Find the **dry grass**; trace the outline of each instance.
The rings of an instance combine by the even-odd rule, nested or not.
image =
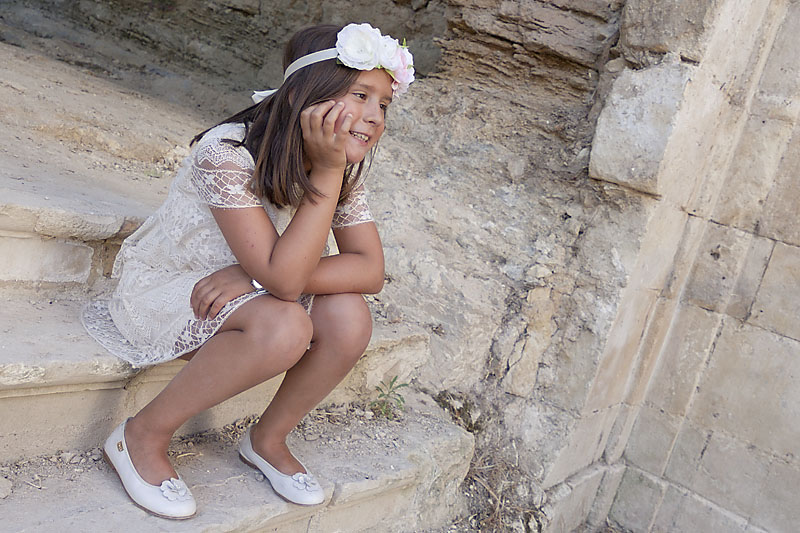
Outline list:
[[[469,522],[475,531],[490,532],[521,531],[521,532],[538,531],[538,521],[536,517],[539,511],[531,504],[524,504],[516,488],[524,477],[516,466],[500,458],[500,454],[493,454],[482,449],[474,457],[465,482],[465,493],[469,500],[470,513]]]

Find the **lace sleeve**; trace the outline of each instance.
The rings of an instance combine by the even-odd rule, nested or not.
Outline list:
[[[332,219],[332,228],[341,228],[360,224],[373,221],[374,220],[367,204],[366,193],[362,183],[352,190],[347,200],[343,203],[337,206]]]
[[[192,160],[191,175],[191,180],[201,199],[211,207],[224,208],[237,208],[258,207],[262,206],[260,199],[252,192],[250,185],[253,169],[252,159],[241,153],[241,149],[217,139],[212,140],[198,147]]]

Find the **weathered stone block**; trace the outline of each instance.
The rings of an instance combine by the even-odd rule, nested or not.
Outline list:
[[[692,486],[693,481],[698,474],[699,462],[710,438],[711,432],[707,430],[696,427],[687,420],[682,425],[673,447],[665,473],[666,479],[687,487]]]
[[[634,426],[624,454],[628,463],[657,476],[661,476],[666,466],[672,446],[681,424],[681,419],[658,410],[645,407],[640,410],[639,415]]]
[[[750,314],[760,284],[762,280],[774,247],[774,240],[755,237],[752,241],[740,273],[728,301],[725,311],[728,315],[741,319],[746,319]]]
[[[763,204],[769,193],[782,157],[788,145],[794,125],[788,121],[752,114],[747,121],[729,167],[729,171],[713,214],[713,219],[718,222],[751,232],[757,227]]]
[[[660,202],[649,220],[636,263],[628,284],[632,287],[661,290],[664,286],[668,277],[672,271],[675,256],[686,233],[686,224],[688,217],[686,212],[667,202]]]
[[[126,216],[107,214],[79,213],[56,209],[40,210],[35,229],[38,234],[67,238],[76,238],[84,241],[101,240],[119,236],[122,229],[128,221],[135,227],[140,224],[142,220],[126,220]],[[128,235],[120,235],[124,237]]]
[[[752,522],[770,532],[787,531],[785,532],[796,531],[800,522],[800,495],[798,491],[798,480],[800,480],[800,466],[795,462],[790,463],[776,458],[769,467],[765,482],[758,492],[753,494],[755,500],[751,517]]]
[[[618,489],[626,468],[623,464],[616,464],[606,468],[602,481],[597,491],[596,496],[586,520],[588,525],[597,528],[605,524]]]
[[[606,409],[584,416],[575,423],[571,430],[565,446],[558,452],[557,458],[547,471],[542,485],[545,489],[555,486],[599,459],[605,449],[608,438],[618,411],[618,407]]]
[[[2,233],[0,237],[0,279],[8,281],[37,281],[86,283],[89,277],[94,249],[81,243],[71,242],[60,239],[48,239],[28,234]]]
[[[678,122],[675,128],[676,133],[670,141],[665,155],[663,176],[659,179],[664,183],[664,196],[686,208],[688,212],[704,218],[709,218],[727,173],[727,168],[734,148],[739,138],[749,99],[761,70],[765,52],[771,44],[775,29],[775,19],[780,19],[781,8],[768,0],[725,0],[719,2],[713,20],[706,51],[686,91]],[[684,57],[682,52],[673,51]]]
[[[38,213],[31,209],[27,209],[18,205],[6,203],[0,206],[0,229],[6,231],[32,233],[36,225],[38,218]],[[4,191],[4,195],[8,195],[8,191]]]
[[[674,415],[684,415],[695,389],[699,376],[703,369],[722,319],[721,315],[690,305],[681,305],[665,343],[659,352],[659,362],[651,380],[646,399],[646,403]]]
[[[796,340],[800,340],[800,248],[777,243],[774,249],[759,289],[749,321]]]
[[[696,305],[705,309],[721,312],[725,309],[729,295],[734,287],[753,235],[713,223],[708,223],[683,295],[683,301]]]
[[[692,483],[686,487],[722,507],[739,515],[747,517],[753,512],[755,503],[764,485],[772,458],[755,448],[732,438],[721,432],[715,432],[711,436],[699,460],[699,470]]]
[[[641,405],[652,379],[653,374],[658,364],[663,345],[671,327],[676,309],[679,304],[677,299],[658,298],[656,302],[652,317],[648,323],[640,344],[638,360],[632,382],[627,393],[626,402],[631,405]]]
[[[797,54],[797,39],[800,34],[800,5],[795,2],[789,4],[781,27],[772,47],[759,84],[759,91],[763,94],[778,98],[787,101],[796,100],[800,92],[800,65]]]
[[[691,67],[676,63],[666,62],[655,67],[639,71],[624,71],[615,81],[604,108],[599,116],[592,147],[589,171],[591,177],[623,185],[646,193],[660,194],[659,171],[666,147],[673,130],[686,85],[690,80],[692,71]]]
[[[676,52],[695,61],[699,61],[703,58],[708,42],[710,31],[722,0],[703,1],[695,0],[634,0],[626,2],[623,12],[621,28],[622,43],[625,48],[658,52]]]
[[[675,255],[671,274],[660,296],[664,298],[673,299],[677,299],[682,292],[687,280],[691,274],[706,228],[707,222],[701,218],[692,216],[687,221],[685,234]]]
[[[773,186],[766,199],[760,220],[759,234],[800,247],[800,224],[797,220],[798,197],[800,198],[800,138],[800,123],[795,128],[789,147],[784,155]]]
[[[665,494],[663,502],[651,530],[654,533],[696,532],[723,532],[728,533],[745,532],[748,521],[691,493],[671,485]]]
[[[607,469],[596,467],[574,476],[557,487],[548,492],[548,501],[542,510],[544,516],[542,533],[558,533],[572,531],[584,523],[591,509],[601,483]]]
[[[609,464],[615,463],[621,458],[629,439],[631,432],[639,413],[640,407],[625,404],[621,404],[616,418],[611,428],[604,452],[604,461]]]
[[[633,467],[628,467],[625,471],[616,497],[609,513],[609,519],[627,530],[638,531],[648,531],[667,488],[667,483],[658,478]]]
[[[703,376],[688,416],[699,426],[726,431],[764,450],[778,455],[796,454],[800,435],[800,382],[800,342],[774,334],[761,328],[739,323],[732,319],[726,321]]]
[[[600,363],[585,407],[587,411],[605,408],[622,402],[631,376],[635,359],[644,329],[650,315],[653,311],[657,297],[657,292],[649,290],[627,290],[618,308],[618,313],[610,329]]]

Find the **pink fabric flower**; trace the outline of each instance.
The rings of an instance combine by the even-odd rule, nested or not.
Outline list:
[[[409,86],[414,80],[415,71],[413,65],[413,57],[406,47],[399,48],[400,66],[396,69],[390,72],[396,83],[397,87],[393,83],[393,89],[398,96],[404,94],[407,90]]]

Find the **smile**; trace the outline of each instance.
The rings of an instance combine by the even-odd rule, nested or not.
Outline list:
[[[350,134],[356,138],[364,142],[368,142],[370,137],[366,135],[358,132],[355,132],[351,131]]]

